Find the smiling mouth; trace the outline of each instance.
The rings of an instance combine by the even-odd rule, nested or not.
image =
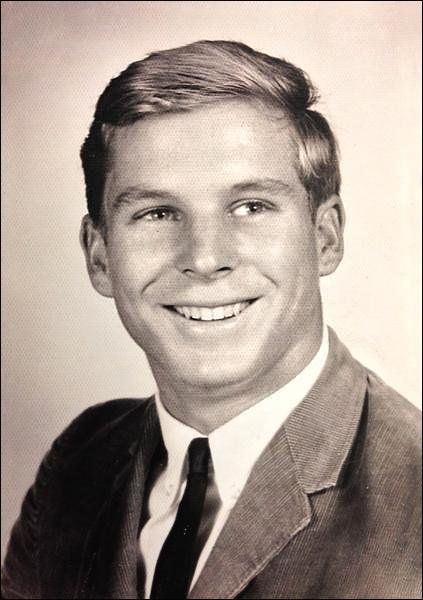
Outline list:
[[[255,301],[257,299],[253,299],[247,301],[213,307],[190,306],[174,305],[164,307],[176,313],[189,320],[204,321],[211,321],[224,320],[236,317]]]

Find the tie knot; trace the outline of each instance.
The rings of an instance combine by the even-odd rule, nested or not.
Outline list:
[[[189,474],[197,473],[204,474],[208,474],[208,465],[210,456],[210,452],[208,438],[204,437],[200,437],[192,440],[189,446],[188,451],[189,470]]]

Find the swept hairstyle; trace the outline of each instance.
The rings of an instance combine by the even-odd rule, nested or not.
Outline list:
[[[308,194],[312,219],[319,204],[333,194],[340,194],[340,177],[337,144],[328,122],[320,113],[310,108],[318,99],[318,93],[305,72],[285,60],[256,51],[244,44],[232,41],[209,41],[205,40],[168,50],[152,53],[142,60],[132,63],[109,83],[99,98],[91,127],[81,149],[81,156],[85,179],[87,203],[89,215],[96,226],[104,226],[103,196],[108,164],[110,138],[114,128],[129,125],[150,115],[193,110],[197,107],[224,100],[235,99],[263,103],[288,118],[297,150],[296,168],[300,180]]]

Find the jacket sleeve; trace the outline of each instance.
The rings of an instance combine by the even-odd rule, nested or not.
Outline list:
[[[62,470],[63,466],[83,444],[105,426],[140,404],[140,399],[119,399],[89,407],[73,420],[55,441],[41,463],[34,483],[25,496],[20,515],[12,530],[2,571],[1,586],[3,598],[10,599],[26,598],[31,599],[43,598],[45,582],[40,581],[40,550],[43,546],[43,534],[45,522],[49,517],[51,498],[50,490],[57,476]]]
[[[22,506],[20,515],[12,530],[2,571],[2,597],[7,599],[28,598],[34,599],[41,598],[38,571],[38,534],[40,517],[42,513],[43,493],[47,486],[57,454],[55,443],[42,462],[37,474],[35,482],[26,494]]]
[[[44,516],[48,493],[49,484],[58,468],[63,457],[72,445],[73,439],[80,428],[80,422],[95,413],[95,407],[90,407],[75,419],[69,425],[54,442],[42,461],[37,473],[35,481],[27,493],[22,504],[21,513],[12,530],[1,575],[1,586],[2,598],[11,599],[25,598],[30,599],[42,599],[42,592],[39,571],[40,529],[41,520]]]

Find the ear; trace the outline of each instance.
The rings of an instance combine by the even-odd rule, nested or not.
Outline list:
[[[343,240],[343,233],[345,222],[345,213],[340,196],[333,195],[318,207],[315,222],[317,246],[319,261],[319,272],[320,276],[329,275],[335,271],[342,259],[344,247]]]
[[[82,221],[80,231],[80,242],[85,255],[86,263],[89,276],[92,284],[96,291],[102,295],[108,297],[113,297],[113,289],[109,273],[107,251],[104,235],[99,228],[94,225],[89,215],[85,215]]]

